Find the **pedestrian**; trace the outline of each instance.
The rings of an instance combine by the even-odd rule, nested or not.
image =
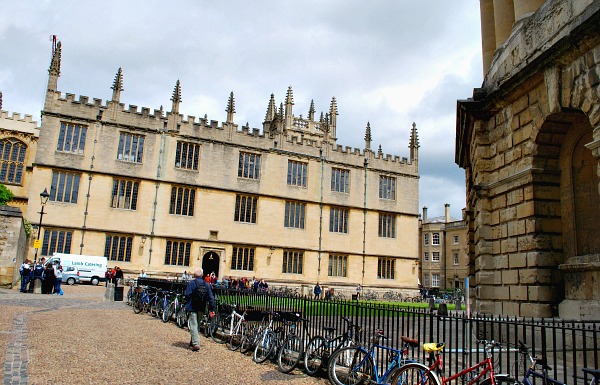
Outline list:
[[[57,264],[56,266],[55,273],[55,277],[54,294],[58,295],[62,295],[63,293],[61,288],[63,273],[63,269],[62,265]]]
[[[356,290],[357,294],[357,300],[361,298],[360,297],[362,293],[362,287],[360,283],[357,286]]]
[[[186,310],[188,313],[188,325],[191,337],[190,346],[192,351],[198,351],[200,348],[200,343],[198,329],[198,320],[202,318],[206,310],[207,302],[209,309],[211,318],[214,316],[215,304],[211,285],[202,279],[203,275],[203,268],[197,268],[194,273],[194,280],[190,280],[187,285],[185,294],[186,302]],[[204,293],[201,297],[196,293]],[[203,288],[199,286],[203,284]]]
[[[117,266],[116,268],[115,277],[115,286],[118,286],[122,284],[124,277],[123,271],[122,271],[120,267]]]
[[[34,291],[34,287],[40,287],[41,289],[43,275],[44,273],[44,268],[45,258],[41,258],[41,259],[37,261],[37,262],[33,268],[33,277],[30,283],[29,293]]]
[[[316,299],[320,299],[319,298],[322,292],[322,289],[318,282],[317,282],[315,286],[313,291],[315,300]]]
[[[254,277],[253,276],[252,287],[252,291],[257,294],[260,282],[260,281]]]
[[[44,269],[42,281],[42,294],[52,294],[54,287],[56,278],[53,266],[49,263],[47,263]]]
[[[22,264],[20,267],[21,283],[21,287],[20,291],[24,293],[28,292],[27,291],[27,285],[29,284],[31,271],[31,265],[28,263],[30,262],[27,258]]]
[[[111,271],[111,282],[116,285],[116,278],[117,280],[116,276],[117,266],[115,266]]]
[[[147,276],[147,275],[144,269],[142,269],[140,275],[139,273],[139,278],[146,278]]]
[[[107,268],[107,271],[105,273],[105,287],[107,287],[109,282],[112,282],[112,270],[109,268]]]
[[[187,271],[184,271],[184,272],[181,277],[182,281],[186,281],[190,278],[189,277],[187,273]]]
[[[324,299],[326,300],[330,300],[331,298],[331,293],[330,289],[324,289]]]
[[[259,283],[259,288],[258,286],[259,292],[263,292],[263,293],[268,291],[268,285],[265,279],[261,279]]]

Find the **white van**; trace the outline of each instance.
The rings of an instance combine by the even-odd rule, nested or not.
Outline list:
[[[45,262],[54,264],[57,260],[62,265],[64,269],[69,266],[77,268],[79,272],[80,282],[89,282],[93,285],[98,285],[100,281],[104,280],[107,269],[107,257],[79,255],[75,254],[54,253],[54,255]]]

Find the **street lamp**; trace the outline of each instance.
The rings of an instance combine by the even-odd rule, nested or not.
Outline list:
[[[50,194],[48,193],[46,188],[44,188],[44,191],[40,194],[41,209],[40,213],[39,211],[40,217],[38,228],[37,238],[35,244],[35,249],[34,264],[37,263],[38,249],[39,251],[40,245],[40,236],[42,224],[43,215],[45,214],[44,209],[45,206],[49,198]]]

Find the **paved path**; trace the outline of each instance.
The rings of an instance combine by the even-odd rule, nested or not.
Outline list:
[[[64,286],[65,295],[61,296],[21,293],[17,290],[0,289],[0,353],[5,352],[3,384],[56,384],[77,383],[160,384],[292,384],[324,385],[330,383],[326,379],[309,377],[296,368],[290,375],[280,373],[272,363],[255,364],[249,356],[229,351],[225,346],[216,344],[209,339],[201,339],[202,349],[198,352],[192,352],[188,349],[189,333],[172,324],[165,324],[145,314],[136,315],[124,302],[103,302],[104,288],[85,285]]]

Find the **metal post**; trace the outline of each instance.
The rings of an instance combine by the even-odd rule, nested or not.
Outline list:
[[[50,195],[48,193],[46,187],[43,192],[40,195],[41,206],[40,217],[36,242],[38,246],[39,247],[35,248],[34,265],[37,263],[38,252],[40,247],[39,243],[41,231],[43,216],[45,214],[44,209],[45,205],[47,202]]]

